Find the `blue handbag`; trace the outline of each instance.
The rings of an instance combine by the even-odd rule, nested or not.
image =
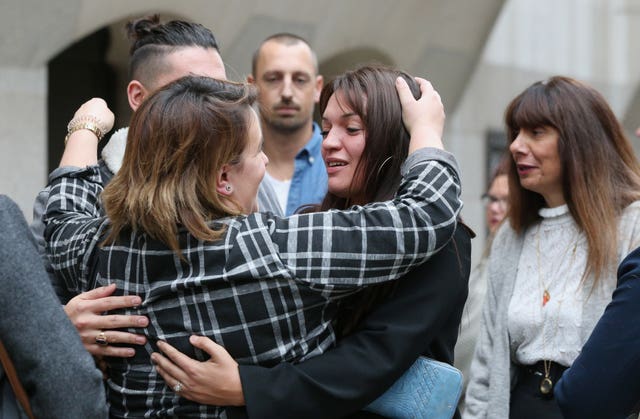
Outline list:
[[[449,419],[453,417],[462,391],[463,377],[459,370],[448,364],[425,357],[419,357],[415,362],[383,395],[367,406],[364,410],[389,418],[405,419],[414,418]]]

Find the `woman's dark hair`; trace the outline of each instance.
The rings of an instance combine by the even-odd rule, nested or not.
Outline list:
[[[357,197],[341,198],[329,192],[319,208],[323,210],[334,208],[343,209],[353,205],[362,205],[372,202],[389,200],[395,195],[400,183],[400,168],[407,156],[410,137],[402,121],[402,109],[395,85],[395,80],[400,76],[406,80],[415,98],[420,98],[420,89],[414,78],[407,73],[382,66],[365,66],[340,75],[323,87],[319,103],[320,114],[324,113],[331,95],[339,91],[341,95],[341,105],[347,107],[362,119],[366,137],[364,149],[354,176],[363,185],[362,194]]]
[[[511,101],[505,112],[505,118],[508,140],[513,143],[522,128],[530,130],[540,127],[552,127],[559,133],[558,148],[562,169],[562,186],[565,200],[571,214],[579,228],[585,234],[588,244],[587,266],[583,278],[592,272],[597,282],[606,269],[614,269],[617,262],[617,223],[619,216],[628,205],[640,198],[640,167],[632,147],[615,115],[601,94],[591,87],[568,77],[557,76],[533,84]],[[539,220],[538,210],[546,204],[541,194],[523,188],[520,184],[516,165],[512,158],[509,169],[509,220],[515,231],[521,233]]]
[[[325,111],[330,97],[336,93],[340,93],[340,104],[360,117],[363,122],[366,137],[364,149],[353,178],[363,186],[362,191],[357,197],[343,198],[328,192],[317,210],[345,209],[353,205],[362,205],[373,202],[389,200],[395,195],[401,180],[400,167],[407,157],[410,137],[402,121],[402,109],[395,85],[396,78],[400,76],[406,80],[415,98],[420,98],[420,89],[414,78],[407,73],[382,66],[369,65],[344,73],[325,85],[321,93],[319,107],[321,114]],[[342,302],[334,325],[337,335],[343,336],[352,332],[360,321],[374,306],[393,292],[396,286],[396,281],[369,287]]]

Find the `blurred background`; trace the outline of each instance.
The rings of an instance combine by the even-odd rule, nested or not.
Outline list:
[[[610,103],[638,151],[640,140],[633,134],[640,125],[640,0],[266,0],[135,0],[0,0],[0,192],[16,200],[30,221],[33,200],[61,156],[67,123],[80,103],[93,96],[103,96],[116,112],[116,127],[127,126],[130,113],[126,98],[128,46],[123,26],[129,19],[156,12],[164,21],[178,18],[198,22],[210,28],[217,38],[229,79],[244,80],[250,71],[251,55],[261,40],[272,33],[288,31],[305,37],[316,51],[325,80],[360,63],[375,62],[386,63],[430,79],[441,94],[448,114],[444,145],[457,156],[462,168],[464,219],[478,233],[473,256],[477,261],[486,231],[481,200],[490,172],[506,146],[501,117],[508,102],[531,83],[558,74],[573,76],[598,88]]]

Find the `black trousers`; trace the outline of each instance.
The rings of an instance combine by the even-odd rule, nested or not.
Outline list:
[[[563,419],[560,409],[553,396],[553,390],[548,394],[543,394],[540,389],[540,385],[544,377],[544,366],[542,360],[534,365],[519,367],[517,381],[516,385],[511,392],[510,401],[510,419]],[[555,385],[566,368],[559,364],[552,362],[550,370],[550,378]]]

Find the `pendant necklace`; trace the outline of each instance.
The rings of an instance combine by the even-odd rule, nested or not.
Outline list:
[[[538,273],[538,277],[540,285],[542,289],[542,307],[545,307],[548,302],[550,301],[551,297],[549,290],[550,282],[549,278],[546,285],[542,279],[541,269],[540,254],[540,245],[541,223],[540,223],[537,230],[536,235],[536,252]],[[569,245],[565,249],[561,256],[558,260],[560,261],[558,268],[559,268],[563,260],[566,256],[569,250],[569,249],[573,247],[571,258],[571,262],[569,267],[572,267],[575,257],[577,249],[577,233],[574,233]]]
[[[551,279],[547,277],[547,285],[542,279],[540,256],[540,242],[541,224],[540,222],[536,235],[536,250],[538,277],[540,286],[542,290],[542,300],[540,308],[540,312],[542,324],[542,331],[543,351],[546,359],[546,335],[545,333],[546,325],[544,309],[546,305],[551,299],[551,295],[549,291],[549,287],[551,283]],[[550,376],[552,360],[543,359],[544,375],[540,383],[539,389],[542,395],[549,395],[553,390],[554,384]],[[572,238],[569,245],[567,246],[559,259],[560,262],[557,267],[558,269],[562,264],[562,262],[567,254],[569,249],[573,247],[570,264],[567,271],[570,272],[575,260],[577,245],[577,232]],[[566,280],[561,294],[562,298],[558,302],[558,315],[563,301],[566,288]],[[552,338],[556,337],[559,326],[559,316],[555,325],[555,329]]]

